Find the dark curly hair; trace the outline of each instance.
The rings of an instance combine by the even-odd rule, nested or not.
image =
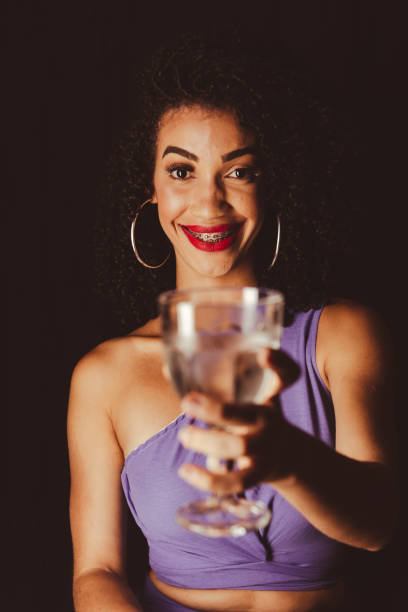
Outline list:
[[[304,78],[274,53],[256,53],[241,39],[221,45],[209,36],[183,36],[176,45],[158,50],[147,69],[135,76],[131,123],[109,163],[103,191],[103,204],[96,234],[97,282],[99,292],[111,301],[125,327],[137,327],[156,315],[156,298],[159,293],[175,285],[175,263],[174,256],[159,270],[150,270],[142,267],[135,259],[129,239],[130,224],[140,204],[152,194],[156,136],[160,119],[167,110],[197,104],[207,109],[234,111],[243,128],[249,128],[255,135],[262,162],[262,196],[266,209],[265,221],[254,245],[259,284],[279,289],[285,294],[287,314],[320,306],[327,300],[333,288],[333,263],[340,259],[350,241],[350,221],[351,203],[345,195],[345,148],[335,131],[331,111],[312,96]],[[149,219],[148,209],[154,210],[158,207],[146,206],[138,222],[138,248],[147,262],[158,263],[168,254],[170,244],[156,220]],[[273,255],[276,236],[276,218],[279,213],[282,226],[281,246],[277,263],[268,274],[267,267]]]

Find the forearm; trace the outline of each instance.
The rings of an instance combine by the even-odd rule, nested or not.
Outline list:
[[[292,466],[291,475],[269,483],[297,509],[318,529],[330,537],[347,544],[371,550],[377,550],[386,544],[392,532],[398,505],[395,482],[390,469],[378,463],[357,461],[335,451],[323,443],[295,427],[289,426],[288,438],[286,446],[287,452],[292,455]]]
[[[99,569],[95,569],[81,575],[74,580],[73,594],[74,598],[74,603],[76,612],[143,612],[141,605],[137,600],[136,596],[124,580],[117,574],[107,570]]]

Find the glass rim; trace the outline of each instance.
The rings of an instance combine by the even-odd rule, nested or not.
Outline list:
[[[245,289],[251,289],[260,292],[265,292],[265,295],[259,298],[257,304],[280,304],[284,305],[284,297],[283,293],[277,290],[266,287],[248,286],[222,286],[216,287],[201,287],[186,289],[175,289],[166,291],[160,294],[157,299],[159,306],[162,306],[170,301],[171,297],[175,295],[180,295],[181,299],[183,295],[187,295],[193,292],[199,294],[204,294],[211,291],[219,291],[223,292],[234,291],[242,291]]]

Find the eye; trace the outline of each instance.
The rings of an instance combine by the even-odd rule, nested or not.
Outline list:
[[[254,167],[244,167],[240,168],[235,168],[233,171],[226,175],[229,178],[239,179],[248,182],[254,182],[259,175],[260,175],[260,171]]]
[[[190,178],[189,173],[193,172],[194,168],[191,166],[183,164],[176,164],[178,165],[173,165],[168,168],[167,172],[171,178],[182,181]]]

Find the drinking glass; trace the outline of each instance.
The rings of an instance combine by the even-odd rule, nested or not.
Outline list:
[[[270,379],[275,375],[271,370],[261,368],[256,355],[262,347],[279,348],[281,336],[284,310],[284,299],[281,293],[271,289],[251,287],[219,287],[169,291],[158,296],[165,358],[173,385],[180,397],[191,391],[204,392],[224,403],[260,404],[267,398]],[[189,530],[210,536],[239,536],[267,525],[272,517],[269,509],[260,501],[250,501],[241,496],[214,494],[179,509],[176,515],[178,522]],[[234,462],[207,457],[207,468],[234,469]]]

